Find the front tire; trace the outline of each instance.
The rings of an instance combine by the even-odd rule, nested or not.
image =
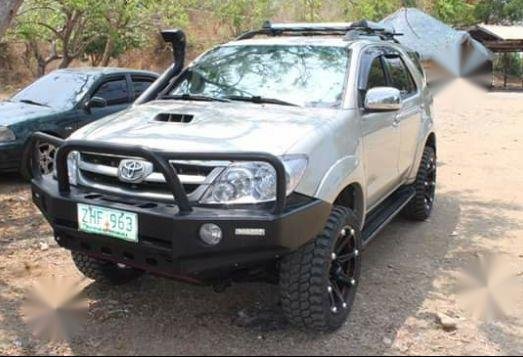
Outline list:
[[[311,330],[323,332],[331,332],[337,330],[344,324],[348,317],[354,301],[361,270],[361,237],[359,225],[356,217],[349,209],[336,206],[329,217],[323,231],[311,242],[283,259],[280,270],[280,286],[283,311],[291,324]]]
[[[142,271],[132,268],[124,267],[119,267],[117,264],[96,259],[79,252],[70,252],[74,263],[78,270],[85,276],[99,283],[106,285],[121,285],[127,283],[140,277],[143,273]]]
[[[32,165],[37,164],[40,174],[44,175],[48,175],[53,173],[54,167],[54,162],[55,158],[58,148],[50,143],[41,142],[37,142],[38,160],[35,164],[33,157],[33,153],[29,144],[26,145],[23,152],[20,169],[19,171],[24,180],[29,181],[32,179]]]

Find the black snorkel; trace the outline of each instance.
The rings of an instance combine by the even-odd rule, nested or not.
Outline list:
[[[174,63],[149,87],[141,96],[136,99],[135,104],[142,104],[150,101],[156,99],[159,94],[171,83],[171,80],[180,74],[184,68],[186,51],[186,37],[184,32],[179,29],[174,29],[170,30],[165,30],[161,33],[164,40],[172,45]]]

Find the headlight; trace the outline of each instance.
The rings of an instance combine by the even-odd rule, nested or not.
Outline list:
[[[16,137],[12,131],[12,130],[7,127],[3,126],[0,126],[0,142],[6,142],[15,141],[16,139]]]
[[[69,181],[70,185],[76,186],[78,183],[78,166],[79,156],[80,156],[79,152],[74,151],[70,153],[69,154],[67,160],[68,173]],[[53,174],[55,178],[57,178],[57,174],[56,155],[53,170]]]
[[[234,162],[227,167],[224,171],[209,188],[200,202],[206,204],[251,204],[272,201],[276,199],[276,188],[277,184],[276,171],[270,164],[263,162],[246,162],[244,163]],[[308,162],[307,158],[302,155],[297,156],[285,156],[281,158],[284,164],[286,170],[287,194],[292,193],[296,188],[301,180],[307,166]]]

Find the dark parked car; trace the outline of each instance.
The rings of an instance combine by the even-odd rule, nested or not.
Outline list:
[[[27,153],[28,139],[34,132],[41,131],[64,138],[68,137],[72,132],[89,123],[111,114],[124,110],[157,79],[158,75],[152,72],[113,68],[86,68],[84,69],[75,69],[57,70],[41,78],[5,102],[0,102],[0,172],[15,171],[19,170],[24,176],[28,176],[26,165],[22,164]],[[53,165],[56,148],[48,144],[43,144],[38,147],[41,154],[39,164],[42,173],[50,173],[53,169]]]

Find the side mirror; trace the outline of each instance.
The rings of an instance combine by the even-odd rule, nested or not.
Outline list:
[[[402,106],[402,102],[401,93],[398,89],[390,87],[376,87],[369,90],[366,95],[364,105],[366,110],[373,112],[377,112],[382,111],[382,112],[391,111],[399,111]]]
[[[93,97],[84,104],[84,109],[89,113],[90,113],[92,108],[102,108],[107,107],[107,102],[104,98],[98,97]]]

